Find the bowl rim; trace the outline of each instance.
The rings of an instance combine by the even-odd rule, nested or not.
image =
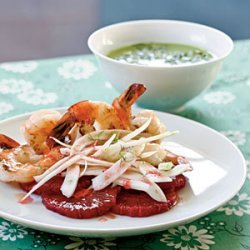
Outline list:
[[[145,19],[141,20],[133,20],[122,22],[111,24],[103,27],[94,31],[89,37],[87,42],[88,46],[92,53],[101,58],[110,62],[115,63],[119,65],[123,65],[132,67],[161,69],[180,68],[194,67],[202,65],[207,65],[221,61],[225,59],[232,51],[234,47],[233,41],[229,35],[218,29],[210,26],[194,22],[178,20],[168,19]],[[101,53],[95,48],[93,46],[92,41],[97,34],[106,30],[114,28],[121,26],[140,24],[141,23],[168,23],[188,25],[199,27],[215,32],[225,38],[229,44],[229,48],[227,52],[220,56],[217,56],[208,61],[203,61],[192,64],[167,65],[146,65],[134,64],[126,62],[122,62],[109,57],[105,54]]]

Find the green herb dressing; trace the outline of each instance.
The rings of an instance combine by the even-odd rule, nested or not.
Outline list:
[[[207,52],[206,50],[191,46],[182,44],[168,43],[139,43],[114,50],[108,53],[107,56],[114,59],[119,61],[133,64],[146,65],[158,66],[171,65],[182,65],[199,63],[208,61],[215,57],[212,53]]]

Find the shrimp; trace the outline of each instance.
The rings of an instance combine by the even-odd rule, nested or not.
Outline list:
[[[51,166],[57,161],[63,157],[60,152],[58,147],[53,149],[46,155],[38,155],[31,146],[27,145],[21,145],[17,142],[5,135],[0,134],[0,147],[3,151],[0,151],[0,181],[7,182],[11,182],[13,181],[25,183],[26,182],[30,182],[34,181],[34,176],[42,174],[45,170]]]
[[[131,116],[132,118],[131,111],[131,107],[138,98],[145,92],[146,88],[143,84],[139,84],[133,83],[135,84],[130,85],[128,89],[117,98],[113,101],[112,105],[116,111],[117,115],[121,121],[124,129],[131,130]]]
[[[133,126],[138,127],[142,126],[145,122],[147,120],[150,118],[152,119],[149,125],[145,131],[143,132],[147,132],[153,135],[157,135],[167,131],[167,129],[166,127],[160,120],[153,111],[149,110],[145,110],[141,111],[133,117],[132,122],[131,122]]]
[[[9,149],[5,150],[0,153],[0,181],[7,182],[17,181],[18,182],[29,182],[34,181],[32,177],[42,172],[40,166],[36,164],[41,158],[43,156],[36,155],[36,154],[32,148],[27,145],[23,145],[17,147],[13,149]]]
[[[44,156],[36,154],[32,147],[28,145],[22,145],[11,149],[7,149],[0,152],[0,181],[7,182],[14,182],[26,183],[34,181],[34,176],[42,174],[45,170],[51,166],[61,158],[62,158],[58,150],[52,150],[49,154]]]
[[[0,149],[9,149],[19,146],[19,143],[14,140],[11,138],[5,135],[1,134],[0,135]]]
[[[114,100],[113,105],[111,105],[101,102],[81,101],[71,106],[66,113],[62,116],[59,112],[51,110],[41,110],[33,113],[23,126],[23,130],[27,145],[20,145],[9,137],[2,135],[0,137],[0,145],[3,149],[0,153],[0,180],[6,182],[12,181],[23,182],[30,182],[34,180],[34,176],[41,175],[44,171],[50,167],[56,162],[64,157],[60,150],[60,146],[56,146],[56,142],[52,137],[62,140],[67,138],[71,139],[72,131],[79,127],[82,134],[86,134],[95,129],[95,124],[98,123],[100,129],[126,129],[131,128],[131,106],[141,94],[145,91],[145,87],[141,84],[132,84],[121,96]]]
[[[48,153],[48,148],[46,142],[47,137],[48,135],[61,117],[61,115],[58,111],[52,110],[40,110],[36,112],[35,112],[26,120],[24,125],[22,129],[23,131],[26,142],[34,149],[36,153],[41,154],[47,151]]]
[[[126,91],[113,101],[112,106],[106,103],[100,102],[85,101],[81,101],[69,107],[67,112],[61,118],[48,136],[47,141],[47,145],[51,148],[55,145],[55,141],[51,137],[61,140],[65,138],[76,123],[80,123],[81,131],[82,134],[86,134],[86,132],[95,130],[94,126],[96,122],[99,126],[99,129],[131,129],[131,106],[136,100],[145,90],[144,84],[132,84]]]

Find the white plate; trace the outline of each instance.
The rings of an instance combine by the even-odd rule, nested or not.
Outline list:
[[[81,236],[101,237],[112,236],[124,236],[141,234],[159,231],[174,226],[192,221],[214,210],[229,200],[237,193],[244,183],[246,172],[245,161],[241,153],[236,146],[221,134],[205,126],[193,121],[173,115],[164,113],[156,112],[160,119],[167,125],[170,130],[179,130],[181,133],[168,139],[166,145],[177,153],[185,154],[190,160],[193,166],[193,171],[186,174],[189,182],[185,189],[180,192],[180,201],[174,208],[165,213],[145,218],[132,218],[125,216],[116,216],[116,218],[108,218],[106,217],[83,220],[71,219],[52,212],[46,209],[42,204],[39,197],[35,198],[35,202],[24,205],[17,203],[17,195],[22,192],[18,187],[0,182],[0,216],[6,219],[35,229],[61,234]],[[8,135],[22,142],[24,142],[20,132],[20,126],[29,115],[23,115],[0,122],[0,132]]]

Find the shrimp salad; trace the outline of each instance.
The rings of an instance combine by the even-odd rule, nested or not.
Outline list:
[[[144,217],[165,212],[174,206],[178,201],[177,191],[185,186],[186,179],[183,173],[193,169],[185,157],[176,155],[163,147],[160,140],[175,135],[179,131],[169,131],[152,110],[144,110],[134,115],[131,110],[133,103],[147,90],[143,84],[133,84],[113,101],[112,105],[103,102],[81,101],[69,107],[67,111],[63,114],[53,110],[41,110],[33,113],[25,122],[22,129],[26,144],[21,145],[13,139],[0,133],[0,182],[17,182],[26,193],[19,202],[24,203],[30,196],[41,195],[43,204],[49,209],[62,215],[78,219],[98,217],[110,212],[116,214],[137,217]]]

